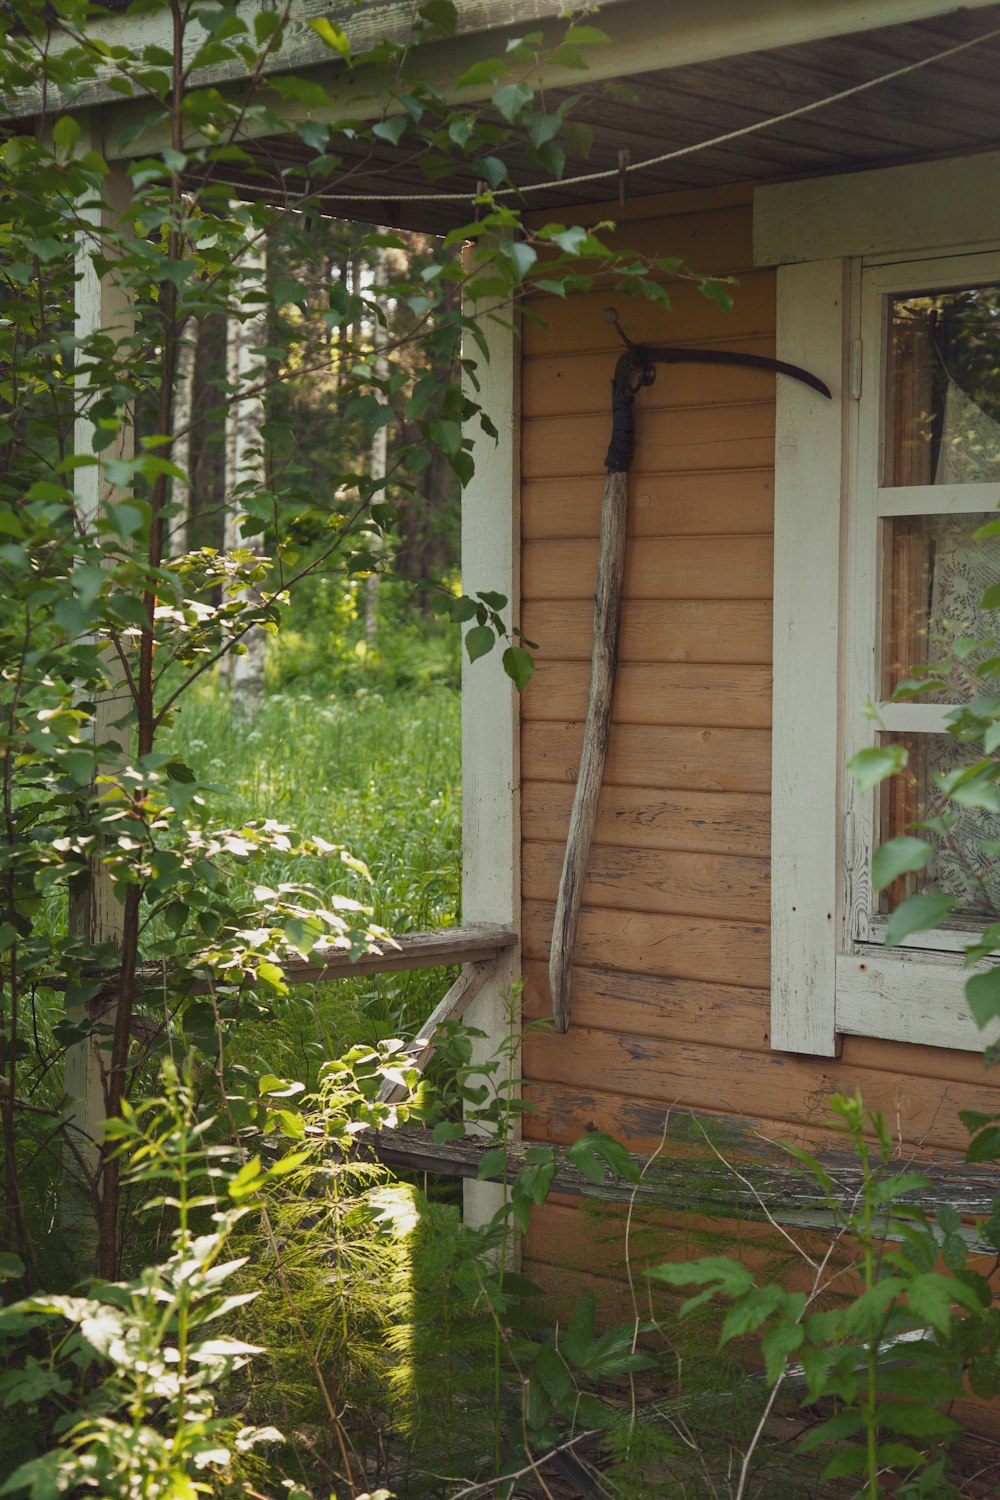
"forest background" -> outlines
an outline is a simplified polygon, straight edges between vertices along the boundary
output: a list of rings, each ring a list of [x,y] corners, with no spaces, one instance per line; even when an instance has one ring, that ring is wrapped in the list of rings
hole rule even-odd
[[[671,282],[684,278],[725,308],[734,290],[671,259],[634,257],[594,227],[529,221],[507,164],[513,151],[551,181],[590,149],[571,93],[549,101],[546,68],[586,75],[585,50],[607,40],[588,18],[567,18],[558,35],[515,35],[442,92],[421,77],[421,47],[456,28],[452,0],[416,4],[410,33],[360,54],[328,17],[309,24],[356,86],[357,111],[342,117],[321,82],[274,68],[291,11],[194,0],[135,0],[133,47],[88,0],[9,0],[0,10],[0,95],[9,111],[0,150],[0,1111],[3,1173],[0,1334],[0,1495],[192,1500],[198,1495],[411,1495],[554,1494],[545,1472],[597,1434],[602,1467],[572,1471],[605,1494],[804,1495],[863,1474],[867,1494],[950,1495],[946,1449],[961,1428],[943,1409],[966,1389],[996,1393],[1000,1328],[991,1286],[952,1223],[898,1200],[920,1184],[884,1181],[892,1143],[858,1101],[833,1101],[862,1167],[858,1199],[845,1217],[817,1163],[817,1189],[836,1227],[819,1267],[854,1278],[852,1294],[821,1305],[829,1286],[763,1281],[728,1257],[660,1269],[661,1284],[702,1286],[685,1306],[709,1321],[665,1324],[630,1278],[630,1322],[601,1329],[590,1292],[554,1327],[511,1262],[515,1236],[556,1181],[556,1152],[532,1146],[489,1223],[464,1225],[455,1196],[401,1181],[355,1148],[359,1131],[420,1119],[439,1144],[483,1124],[499,1134],[480,1173],[502,1178],[518,1113],[515,1027],[495,1057],[477,1058],[469,1029],[446,1036],[437,1077],[423,1080],[402,1044],[442,993],[447,976],[296,986],[285,977],[312,954],[372,952],[396,933],[458,918],[458,629],[472,661],[495,650],[517,688],[534,669],[505,597],[455,576],[457,497],[497,432],[477,398],[490,325],[530,315],[533,288],[561,297],[599,285],[669,304]],[[440,240],[347,221],[334,205],[373,161],[390,185],[465,180],[468,218]],[[810,1399],[834,1404],[806,1436],[836,1449],[825,1473],[761,1439],[792,1359],[801,1353]],[[619,1144],[593,1131],[568,1151],[584,1179],[639,1181],[639,1168]],[[714,1297],[730,1298],[721,1340],[759,1334],[766,1381],[705,1353],[719,1335]],[[106,140],[101,114],[78,106],[98,84],[123,103],[120,135]],[[880,1355],[913,1333],[905,1380],[890,1389]],[[983,1119],[971,1127],[993,1155],[1000,1126]],[[212,85],[213,68],[250,80],[240,91]],[[685,1414],[704,1396],[697,1435]],[[278,167],[260,139],[282,141]],[[982,1232],[1000,1244],[1000,1214]]]
[[[513,1044],[476,1066],[468,1033],[453,1036],[443,1086],[424,1088],[400,1042],[428,1007],[397,983],[289,987],[285,970],[331,947],[359,955],[406,931],[457,917],[457,625],[473,660],[495,648],[518,688],[533,666],[501,594],[462,595],[454,571],[458,493],[496,429],[476,399],[489,319],[506,324],[534,284],[562,296],[607,282],[667,302],[666,278],[688,276],[719,301],[729,290],[670,261],[640,260],[578,225],[526,225],[503,157],[513,142],[550,178],[590,146],[568,97],[546,107],[544,68],[586,72],[582,48],[605,42],[598,28],[569,18],[554,39],[525,33],[457,80],[452,98],[420,77],[420,46],[455,29],[451,0],[416,5],[409,34],[358,54],[330,19],[309,23],[336,63],[357,79],[358,111],[342,119],[317,80],[274,69],[292,10],[161,0],[131,5],[124,30],[86,0],[15,0],[0,11],[0,92],[10,116],[0,148],[0,401],[0,886],[0,1124],[3,1140],[0,1491],[39,1499],[79,1492],[192,1500],[197,1493],[362,1493],[371,1478],[412,1494],[481,1484],[525,1462],[525,1436],[500,1401],[522,1287],[508,1264],[512,1229],[549,1190],[554,1163],[536,1162],[481,1231],[463,1225],[455,1199],[432,1202],[351,1149],[358,1129],[418,1116],[444,1140],[477,1119],[509,1134],[517,1111]],[[389,182],[465,177],[468,219],[440,240],[347,223],[327,205],[387,145]],[[578,1327],[590,1378],[643,1366],[629,1331],[597,1337],[591,1298]],[[97,85],[127,105],[118,136],[77,102]],[[553,1402],[536,1385],[535,1442],[551,1445]],[[215,69],[251,80],[236,91],[201,82]],[[254,144],[263,135],[286,143],[282,170]],[[379,1099],[386,1080],[417,1091],[401,1105]],[[572,1384],[571,1425],[594,1418]],[[258,1380],[246,1362],[268,1351]],[[123,166],[114,152],[144,141]]]

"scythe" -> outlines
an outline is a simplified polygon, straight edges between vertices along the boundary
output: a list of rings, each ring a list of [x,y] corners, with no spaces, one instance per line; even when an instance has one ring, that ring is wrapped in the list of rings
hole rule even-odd
[[[584,881],[588,864],[607,747],[615,677],[624,570],[629,469],[632,462],[635,438],[634,400],[639,390],[656,380],[656,365],[689,363],[729,365],[757,368],[793,377],[829,399],[831,392],[819,378],[797,366],[766,356],[712,349],[678,348],[632,343],[622,329],[615,309],[609,307],[603,316],[616,328],[626,347],[617,363],[612,383],[612,435],[604,466],[608,470],[601,511],[601,529],[595,600],[593,655],[584,734],[554,920],[549,966],[550,989],[556,1031],[566,1033],[570,1020],[572,964]]]

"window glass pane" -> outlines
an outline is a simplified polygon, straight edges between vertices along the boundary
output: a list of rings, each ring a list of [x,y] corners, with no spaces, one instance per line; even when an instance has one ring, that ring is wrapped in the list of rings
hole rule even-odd
[[[1000,631],[1000,611],[979,607],[986,588],[1000,581],[1000,536],[975,540],[974,533],[990,516],[963,514],[910,517],[885,522],[882,667],[881,696],[887,700],[898,683],[927,667],[941,667],[940,688],[920,692],[913,701],[932,703],[962,703],[976,697],[1000,695],[1000,678],[992,675],[977,677],[977,669],[1000,653],[994,639]],[[973,650],[972,640],[984,642]]]
[[[889,912],[908,896],[933,888],[956,897],[955,918],[993,918],[1000,914],[1000,857],[987,846],[1000,842],[1000,813],[977,807],[959,807],[945,799],[937,779],[970,763],[970,748],[947,734],[883,735],[884,743],[905,744],[910,756],[906,770],[884,785],[880,809],[880,842],[908,833],[927,839],[935,850],[928,865],[921,871],[904,876],[880,894],[880,910]],[[955,819],[952,827],[938,831],[912,828],[912,824],[943,816]]]
[[[1000,288],[994,286],[890,298],[883,486],[1000,482]]]

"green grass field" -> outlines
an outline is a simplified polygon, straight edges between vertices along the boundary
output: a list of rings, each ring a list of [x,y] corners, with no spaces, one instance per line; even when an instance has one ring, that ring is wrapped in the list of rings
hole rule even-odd
[[[171,734],[173,745],[198,774],[221,789],[213,802],[214,816],[234,826],[249,818],[271,818],[343,846],[371,870],[372,886],[335,859],[325,863],[292,855],[268,860],[268,882],[306,880],[373,905],[375,922],[393,932],[417,931],[458,921],[460,894],[460,699],[456,689],[440,683],[380,691],[341,679],[325,698],[284,691],[271,692],[251,723],[234,722],[227,693],[215,685],[188,698]],[[355,1041],[410,1035],[439,1000],[450,982],[451,970],[371,976],[292,992],[277,1026],[240,1026],[240,1052],[276,1071],[305,1079],[324,1055],[337,1055]]]

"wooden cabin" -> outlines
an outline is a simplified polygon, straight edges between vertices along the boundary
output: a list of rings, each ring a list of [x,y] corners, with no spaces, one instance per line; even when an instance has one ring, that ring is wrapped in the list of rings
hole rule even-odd
[[[999,559],[971,535],[1000,501],[1000,352],[992,326],[1000,307],[1000,4],[965,0],[603,0],[597,19],[612,41],[588,54],[590,73],[555,72],[552,89],[583,94],[574,114],[595,132],[590,158],[547,187],[527,159],[514,165],[540,221],[614,222],[617,242],[735,282],[728,311],[684,279],[671,288],[671,309],[603,291],[566,301],[536,296],[519,334],[493,323],[483,402],[501,433],[498,445],[477,438],[477,473],[465,500],[464,587],[505,591],[537,651],[537,675],[519,699],[494,656],[469,667],[464,685],[465,921],[518,931],[469,1015],[496,1040],[508,1029],[505,996],[522,977],[525,1017],[548,1014],[547,955],[587,704],[610,383],[622,342],[602,314],[609,300],[632,341],[772,356],[810,371],[830,388],[831,399],[786,376],[723,364],[665,365],[637,396],[621,633],[609,745],[573,963],[568,1033],[531,1033],[522,1052],[527,1137],[565,1143],[596,1126],[648,1154],[692,1111],[747,1137],[822,1133],[828,1094],[858,1089],[886,1118],[903,1154],[928,1155],[960,1175],[966,1137],[958,1110],[1000,1111],[1000,1089],[965,1001],[962,948],[989,913],[992,873],[970,887],[962,869],[998,820],[979,808],[935,852],[935,874],[956,891],[955,919],[890,949],[884,935],[900,886],[872,893],[872,850],[933,808],[935,777],[952,769],[947,713],[972,689],[957,670],[932,693],[882,706],[901,672],[991,628],[978,603]],[[430,42],[441,86],[520,28],[556,28],[564,0],[459,0],[456,37]],[[365,210],[380,221],[438,230],[467,220],[469,204],[414,203],[386,188],[383,162],[370,156],[352,190],[380,195]],[[300,0],[301,19],[329,12],[361,47],[410,25],[410,4]],[[558,1197],[537,1214],[525,1255],[536,1272],[571,1258],[582,1242],[576,1208]],[[844,764],[887,738],[908,744],[911,774],[879,795],[856,793]],[[285,64],[330,86],[330,116],[354,106],[338,62],[303,23]],[[114,145],[129,110],[98,82],[85,96],[111,159],[148,151],[146,142]],[[470,1185],[469,1213],[489,1209],[491,1184]],[[109,27],[156,27],[157,17],[121,17]],[[281,165],[283,141],[268,141],[268,159]],[[473,194],[474,181],[436,184]]]
[[[488,398],[503,436],[467,495],[466,588],[502,588],[518,599],[524,633],[539,644],[537,673],[519,700],[501,681],[497,665],[477,663],[466,676],[466,919],[516,924],[525,1017],[549,1015],[548,953],[586,714],[611,377],[623,345],[601,311],[612,300],[631,340],[778,356],[822,378],[832,400],[787,377],[722,365],[666,365],[637,397],[620,641],[609,743],[575,951],[568,1033],[530,1033],[522,1053],[527,1137],[564,1144],[597,1127],[650,1154],[706,1116],[740,1154],[760,1135],[829,1143],[827,1096],[857,1090],[885,1116],[902,1158],[918,1157],[961,1181],[967,1136],[958,1112],[1000,1110],[1000,1075],[983,1067],[985,1041],[965,1003],[962,947],[993,906],[966,886],[954,848],[932,865],[957,896],[953,920],[887,949],[887,917],[916,879],[872,892],[873,848],[933,811],[935,776],[956,764],[946,716],[972,689],[950,672],[938,692],[884,704],[911,665],[941,660],[955,638],[991,632],[978,606],[990,565],[970,539],[1000,498],[1000,393],[971,392],[947,332],[979,301],[989,323],[1000,275],[1000,133],[993,104],[1000,79],[1000,5],[891,4],[732,8],[606,6],[599,20],[615,40],[593,63],[604,77],[629,83],[634,103],[592,105],[596,166],[626,162],[558,217],[615,222],[617,242],[736,282],[728,311],[687,283],[671,289],[672,309],[599,291],[571,301],[534,299],[519,340],[496,332]],[[574,1200],[557,1196],[536,1213],[525,1251],[529,1273],[550,1284],[558,1266],[615,1274]],[[892,742],[908,746],[909,775],[860,795],[844,766],[858,750]],[[498,992],[478,1002],[495,1036],[506,1024]],[[979,812],[956,835],[962,850],[988,834]],[[573,191],[553,192],[548,218]]]

